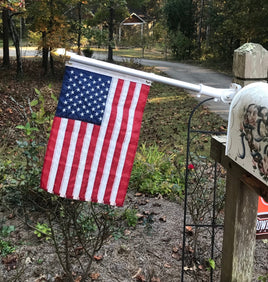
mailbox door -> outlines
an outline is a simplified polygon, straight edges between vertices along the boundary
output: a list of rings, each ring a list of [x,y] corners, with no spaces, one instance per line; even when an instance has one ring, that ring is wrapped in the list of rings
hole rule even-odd
[[[266,184],[268,183],[268,84],[260,82],[258,83],[253,83],[241,89],[234,98],[231,104],[229,114],[227,138],[226,150],[226,154],[245,169]]]

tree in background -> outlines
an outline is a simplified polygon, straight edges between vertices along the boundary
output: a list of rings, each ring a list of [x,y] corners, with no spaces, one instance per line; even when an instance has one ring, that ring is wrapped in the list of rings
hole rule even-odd
[[[170,44],[173,53],[179,58],[194,58],[198,59],[211,57],[220,59],[225,61],[227,60],[232,61],[232,55],[234,50],[246,42],[252,42],[261,44],[267,49],[268,33],[267,27],[268,25],[268,3],[264,0],[246,0],[241,2],[240,0],[228,0],[224,1],[218,0],[167,0],[164,7],[164,11],[166,18],[166,24],[169,30]]]
[[[97,24],[102,24],[107,26],[108,28],[108,61],[112,62],[113,60],[114,37],[115,29],[115,24],[118,24],[127,16],[128,12],[127,5],[126,7],[127,2],[124,0],[101,0],[99,6],[96,11],[94,19],[96,25]]]
[[[24,1],[22,0],[5,0],[0,3],[0,9],[2,9],[3,36],[3,65],[7,67],[10,65],[9,54],[9,33],[11,33],[12,39],[16,50],[17,70],[17,75],[20,75],[22,72],[22,64],[20,50],[20,37],[13,19],[15,15],[16,16],[19,16],[24,13],[25,9],[24,8]]]
[[[40,41],[38,42],[38,46],[42,51],[42,66],[46,75],[48,71],[48,59],[49,51],[55,48],[66,47],[67,42],[70,37],[69,28],[69,24],[65,15],[65,13],[68,9],[67,3],[72,3],[72,1],[62,0],[41,0],[37,1],[31,0],[27,6],[28,16],[28,20],[30,23],[30,28],[33,32],[37,32],[40,36]],[[54,71],[53,58],[54,57],[50,56],[50,63],[52,74]]]
[[[224,61],[232,61],[233,50],[246,42],[252,42],[261,44],[268,49],[268,2],[264,0],[228,0],[224,1],[220,0],[103,0],[96,1],[92,0],[83,1],[79,0],[26,0],[27,13],[22,14],[25,18],[29,34],[34,34],[35,38],[39,38],[38,45],[42,52],[42,64],[46,74],[48,70],[48,57],[50,49],[62,47],[74,47],[76,43],[79,53],[83,44],[82,40],[83,36],[89,40],[89,44],[93,42],[99,46],[105,42],[108,46],[108,59],[112,62],[113,50],[116,39],[115,35],[120,22],[130,14],[134,12],[145,17],[147,22],[153,23],[150,35],[145,40],[152,46],[160,45],[167,49],[167,44],[177,58],[182,59],[193,59],[206,60],[207,58],[220,59]],[[1,0],[0,9],[2,13],[3,39],[3,48],[4,52],[3,61],[4,66],[9,66],[9,47],[8,43],[9,34],[12,34],[13,41],[17,51],[17,67],[18,73],[22,71],[19,48],[19,39],[17,15],[22,13],[22,0]],[[51,57],[50,61],[53,72],[53,61]]]
[[[243,1],[235,0],[229,0],[222,2],[218,0],[210,3],[212,13],[210,21],[211,30],[210,41],[210,46],[217,56],[225,60],[231,58],[234,50],[246,42],[252,42],[261,44],[267,48],[268,32],[267,28],[268,24],[268,5],[267,1],[263,0],[258,1],[254,0],[247,0]]]
[[[191,57],[194,44],[195,34],[196,36],[195,29],[195,20],[194,16],[195,12],[195,6],[192,0],[168,0],[164,7],[164,13],[166,18],[166,22],[170,35],[170,44],[172,51],[177,57],[182,59]]]
[[[3,32],[3,65],[4,67],[8,67],[10,66],[9,49],[9,20],[10,14],[9,16],[10,10],[6,7],[2,7],[2,14]]]
[[[94,7],[91,1],[73,0],[72,4],[66,14],[69,24],[70,24],[69,33],[74,35],[75,39],[71,42],[77,44],[77,53],[81,55],[82,41],[83,36],[87,35],[88,31],[91,29],[89,25],[89,23],[93,16],[92,9]]]
[[[168,31],[165,17],[164,16],[164,5],[166,1],[164,0],[145,0],[144,3],[143,8],[144,6],[144,10],[143,12],[146,16],[147,21],[152,25],[150,29],[149,28],[149,33],[148,40],[149,46],[154,47],[159,46],[164,49],[164,52],[167,59],[168,39]]]

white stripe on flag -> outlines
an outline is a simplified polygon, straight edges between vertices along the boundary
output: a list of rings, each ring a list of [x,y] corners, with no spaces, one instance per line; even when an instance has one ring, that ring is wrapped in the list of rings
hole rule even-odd
[[[91,139],[92,133],[94,126],[93,124],[88,123],[87,125],[86,132],[84,137],[83,144],[80,157],[78,169],[77,173],[74,187],[73,192],[73,198],[75,199],[79,199],[79,195],[84,174],[85,167],[88,151]]]
[[[57,172],[63,144],[64,140],[65,132],[67,126],[68,120],[69,119],[62,118],[61,120],[57,138],[54,151],[53,153],[51,166],[48,179],[47,190],[48,192],[52,193],[54,188],[55,180]]]
[[[68,184],[70,177],[70,173],[72,168],[73,160],[75,153],[76,146],[78,135],[80,129],[81,121],[75,120],[73,129],[72,133],[69,147],[63,176],[62,178],[60,190],[60,195],[61,197],[65,197]]]
[[[117,144],[117,140],[119,135],[123,116],[124,109],[124,105],[126,100],[129,88],[130,82],[131,81],[124,81],[124,85],[123,85],[120,97],[117,108],[117,114],[115,122],[115,125],[111,136],[111,140],[109,146],[105,163],[98,193],[98,202],[102,204],[105,193],[107,182],[110,174],[109,174],[111,166],[113,159],[114,152]]]
[[[111,205],[116,205],[116,199],[119,187],[122,174],[128,149],[128,148],[131,138],[135,113],[135,111],[140,95],[141,88],[141,84],[137,83],[136,86],[133,98],[131,105],[129,109],[129,116],[127,126],[126,134],[123,142],[117,169],[116,172],[115,178],[112,189],[111,193],[110,200]]]
[[[111,87],[110,85],[109,93],[107,98],[105,111],[98,138],[96,145],[96,147],[93,158],[89,177],[89,180],[86,191],[85,198],[86,201],[91,201],[91,197],[92,193],[98,166],[101,154],[104,141],[107,128],[109,121],[112,106],[118,80],[119,79],[113,78],[111,82]]]

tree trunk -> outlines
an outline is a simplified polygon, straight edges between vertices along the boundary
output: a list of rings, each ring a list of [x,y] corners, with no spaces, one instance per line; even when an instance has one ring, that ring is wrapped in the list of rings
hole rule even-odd
[[[187,32],[186,37],[188,37],[191,41],[193,38],[193,17],[194,13],[193,8],[194,10],[193,5],[193,0],[190,0],[189,3],[189,23]],[[189,44],[187,57],[189,58],[191,57],[192,49],[192,44]]]
[[[198,33],[197,41],[198,43],[198,49],[199,57],[201,57],[201,46],[202,36],[203,20],[204,3],[204,0],[201,0],[200,16],[199,22]]]
[[[81,39],[82,27],[81,29],[82,25],[82,15],[81,11],[82,13],[81,9],[82,5],[81,1],[79,1],[78,6],[78,25],[79,23],[78,30],[78,37],[77,42],[78,50],[78,54],[81,55]]]
[[[52,55],[50,51],[50,66],[51,72],[53,76],[55,75],[54,60]]]
[[[2,13],[3,32],[3,66],[8,67],[10,66],[9,49],[9,10],[5,8],[3,8]]]
[[[207,24],[206,29],[206,48],[208,49],[210,46],[210,38],[211,32],[210,28],[211,29],[212,13],[211,11],[213,10],[213,2],[214,1],[210,0],[208,2],[208,7],[209,11]]]
[[[53,0],[50,0],[49,4],[50,8],[50,12],[49,29],[49,33],[52,33],[53,26],[54,14],[54,5]],[[53,58],[50,52],[50,69],[53,76],[54,74],[54,63]],[[48,52],[52,50],[52,46],[48,47],[47,48],[47,58],[48,56]]]
[[[109,28],[109,35],[108,52],[108,61],[111,62],[113,61],[113,28],[114,12],[113,2],[114,1],[110,0],[109,15],[109,24],[108,22]]]
[[[46,41],[46,32],[42,32],[42,43],[43,47],[42,52],[42,66],[44,70],[44,73],[47,74],[48,70],[48,54],[49,52]]]
[[[13,41],[16,51],[17,69],[17,75],[18,75],[22,74],[23,70],[22,69],[22,63],[20,49],[20,40],[19,35],[16,28],[11,16],[10,18],[9,16],[9,24]]]

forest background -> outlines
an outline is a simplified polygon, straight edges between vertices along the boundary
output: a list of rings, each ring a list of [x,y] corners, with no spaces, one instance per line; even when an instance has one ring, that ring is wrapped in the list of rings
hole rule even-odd
[[[79,54],[83,48],[86,54],[92,54],[92,47],[104,47],[108,49],[108,60],[113,61],[113,49],[118,48],[140,48],[148,50],[156,48],[164,54],[171,53],[172,57],[178,60],[187,60],[219,62],[231,65],[233,51],[246,42],[260,43],[264,48],[268,48],[268,3],[264,0],[229,0],[225,1],[215,0],[145,0],[138,1],[128,0],[111,0],[89,1],[73,0],[69,1],[63,0],[42,0],[38,1],[28,0],[2,0],[0,4],[2,15],[2,21],[0,21],[0,38],[3,42],[3,66],[10,65],[8,47],[13,43],[17,51],[17,73],[22,72],[22,66],[19,45],[36,45],[42,52],[42,68],[48,73],[49,51],[55,48],[63,47],[76,49]],[[137,14],[144,22],[142,37],[140,26],[123,26],[122,31],[122,36],[119,36],[120,23],[132,13]],[[50,65],[53,72],[53,61],[50,57]],[[11,44],[9,38],[14,39]]]

